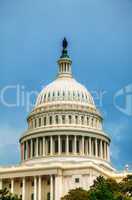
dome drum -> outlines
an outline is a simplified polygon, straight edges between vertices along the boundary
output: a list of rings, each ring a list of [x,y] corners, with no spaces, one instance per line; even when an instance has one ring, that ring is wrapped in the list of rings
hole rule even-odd
[[[77,156],[87,158],[93,158],[100,159],[105,161],[110,162],[109,153],[109,140],[105,140],[103,137],[101,138],[94,137],[94,135],[90,136],[76,135],[61,135],[58,134],[54,135],[46,135],[42,137],[34,137],[27,140],[22,140],[21,143],[21,151],[22,161],[29,161],[33,159],[38,159],[48,157],[60,157],[64,156],[69,157]]]

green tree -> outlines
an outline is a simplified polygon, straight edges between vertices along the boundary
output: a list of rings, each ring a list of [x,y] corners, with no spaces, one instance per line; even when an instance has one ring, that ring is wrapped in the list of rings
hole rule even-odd
[[[120,188],[122,193],[126,196],[128,196],[132,197],[132,175],[129,175],[123,179],[120,184]]]
[[[64,200],[88,200],[88,192],[80,188],[77,188],[77,189],[69,191],[68,195],[65,196],[61,199]]]
[[[99,176],[94,182],[89,191],[86,191],[80,188],[73,190],[70,191],[67,195],[62,198],[62,200],[132,200],[132,176],[129,176],[126,178],[120,183],[118,183],[114,180],[110,178],[108,179],[103,178],[105,177]]]
[[[101,176],[97,178],[94,182],[93,186],[90,188],[89,193],[89,200],[114,200],[114,195],[112,191],[113,191],[113,189],[109,180],[109,185],[108,182]],[[108,186],[110,185],[111,187]]]
[[[21,200],[20,197],[19,199],[17,195],[10,194],[8,190],[6,188],[2,190],[0,190],[0,200]]]

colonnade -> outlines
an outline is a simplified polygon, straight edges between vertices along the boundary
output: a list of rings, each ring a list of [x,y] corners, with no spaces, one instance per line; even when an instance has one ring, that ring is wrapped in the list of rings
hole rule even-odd
[[[9,181],[10,188],[10,192],[13,194],[17,194],[23,200],[42,200],[42,198],[43,196],[43,199],[52,200],[56,200],[60,199],[61,195],[60,193],[59,195],[58,184],[58,182],[59,184],[62,177],[61,176],[49,175],[48,176],[49,188],[45,190],[44,185],[42,183],[42,176],[38,176],[30,177],[33,179],[33,183],[31,182],[27,182],[27,179],[28,177],[19,178],[21,185],[21,189],[20,194],[15,188],[15,181],[17,181],[13,178],[7,181]],[[4,189],[4,182],[5,180],[0,179],[0,190],[3,189]],[[33,191],[29,190],[27,190],[28,187],[32,188],[33,185]],[[44,196],[45,196],[47,197],[44,198]],[[61,185],[59,186],[60,188],[61,186]],[[7,189],[9,189],[8,187]],[[46,191],[46,195],[45,193]],[[17,187],[18,189],[18,186]]]
[[[21,154],[22,160],[26,160],[39,157],[52,156],[72,156],[70,155],[79,156],[85,156],[94,157],[110,161],[109,148],[109,143],[106,141],[102,139],[94,137],[79,136],[73,135],[58,135],[54,136],[48,136],[36,138],[33,138],[25,141],[21,143]]]

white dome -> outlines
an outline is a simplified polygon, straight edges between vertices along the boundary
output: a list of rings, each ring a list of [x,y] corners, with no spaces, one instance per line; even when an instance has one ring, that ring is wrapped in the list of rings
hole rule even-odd
[[[58,77],[57,79],[45,87],[44,88],[40,93],[37,99],[35,108],[36,107],[40,106],[45,103],[58,102],[59,100],[59,103],[69,102],[73,101],[72,102],[84,105],[84,104],[91,107],[95,107],[95,105],[93,99],[91,95],[84,86],[79,83],[74,79],[70,77]]]

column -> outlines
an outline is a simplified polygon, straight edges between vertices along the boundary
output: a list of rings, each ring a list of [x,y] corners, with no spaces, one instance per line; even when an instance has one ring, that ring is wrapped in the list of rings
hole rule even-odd
[[[11,179],[11,192],[13,195],[14,191],[14,179]]]
[[[1,191],[3,187],[3,183],[1,178],[0,180],[0,189]]]
[[[50,136],[50,155],[53,155],[53,138],[54,137]]]
[[[62,176],[56,176],[55,179],[55,200],[61,200],[62,194]],[[59,187],[58,188],[58,186],[59,186]]]
[[[98,157],[98,146],[97,139],[95,139],[95,156]]]
[[[26,183],[25,176],[22,180],[22,200],[26,200],[26,196],[25,187]]]
[[[38,157],[38,138],[36,138],[36,157]]]
[[[89,137],[89,156],[91,156],[91,137]]]
[[[38,200],[39,200],[43,199],[41,198],[42,194],[42,183],[41,176],[39,176],[39,181],[38,186],[39,184],[38,189]]]
[[[69,155],[69,136],[67,134],[66,139],[66,154]]]
[[[33,154],[33,140],[31,138],[30,143],[30,157],[32,160]]]
[[[103,147],[102,140],[100,140],[100,156],[103,160]]]
[[[86,155],[88,155],[88,139],[86,137],[86,148],[85,146],[86,150]]]
[[[25,144],[21,143],[21,159],[23,162],[24,158],[24,147],[23,149],[24,145]]]
[[[106,161],[106,142],[104,142],[104,158]]]
[[[59,134],[58,139],[58,152],[60,156],[61,154],[61,138]]]
[[[82,155],[84,155],[84,136],[82,136]]]
[[[43,137],[43,156],[45,156],[45,137]]]
[[[50,178],[50,200],[53,200],[53,175],[51,175]],[[56,186],[59,187],[60,187],[60,185]]]
[[[77,152],[77,136],[74,136],[74,153],[76,156]]]
[[[34,200],[37,200],[37,177],[34,177]]]
[[[109,144],[107,144],[107,148],[108,160],[110,163],[110,155]]]
[[[26,161],[28,158],[28,141],[26,141]]]

